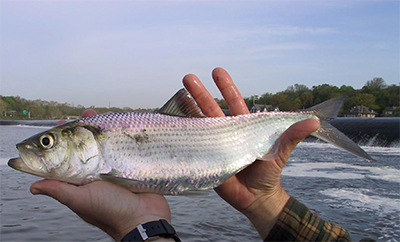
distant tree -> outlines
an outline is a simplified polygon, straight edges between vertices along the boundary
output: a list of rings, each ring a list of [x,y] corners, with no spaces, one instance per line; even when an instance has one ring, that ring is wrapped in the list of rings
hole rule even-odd
[[[17,96],[18,97],[10,96],[3,96],[2,99],[4,101],[7,103],[7,109],[9,110],[22,111],[21,104],[19,101],[20,98]]]
[[[305,92],[300,95],[301,107],[304,108],[308,108],[312,106],[313,106],[313,101],[314,97],[312,93],[313,92],[308,91],[306,92]]]
[[[279,92],[272,96],[271,100],[271,104],[275,106],[278,106],[280,110],[285,111],[293,111],[299,109],[301,105],[301,102],[299,98],[295,98],[294,100],[289,99],[289,95],[284,92]]]
[[[385,90],[387,91],[388,95],[388,101],[387,106],[391,107],[394,106],[400,106],[400,86],[398,85],[389,85]]]
[[[280,105],[279,106],[280,110],[285,111],[293,111],[301,109],[301,102],[299,98],[297,98],[293,100],[287,100]]]
[[[288,92],[294,92],[300,95],[305,92],[310,91],[310,90],[307,86],[302,84],[297,84],[297,83],[294,85],[290,86],[285,90]]]
[[[275,94],[274,94],[271,99],[271,104],[275,106],[279,106],[283,103],[288,99],[288,95],[283,92],[279,92]]]
[[[46,109],[41,105],[31,102],[28,106],[26,106],[25,110],[29,111],[32,119],[40,119],[44,118],[45,112],[46,114]]]
[[[253,99],[250,97],[244,97],[244,100],[246,104],[249,109],[252,107],[253,103]]]
[[[313,90],[312,91],[314,98],[314,105],[330,99],[336,97],[341,96],[340,92],[338,87],[329,85],[330,84],[324,84],[317,86],[313,86]]]
[[[221,99],[215,98],[214,100],[216,101],[221,108],[222,109],[228,109],[228,106],[225,100],[226,99]]]
[[[370,87],[377,90],[383,89],[387,88],[387,86],[383,78],[379,77],[376,77],[371,80],[368,80],[364,86],[365,87]]]
[[[379,106],[375,104],[375,98],[373,95],[365,93],[360,93],[346,100],[344,107],[346,111],[347,110],[355,106],[362,106],[360,105],[366,106],[374,110],[375,112],[378,108],[379,110]]]
[[[376,90],[373,94],[369,94],[372,95],[375,97],[375,103],[377,106],[375,109],[375,111],[380,112],[382,112],[388,105],[390,97],[389,93],[385,90],[387,89]]]
[[[127,112],[135,111],[131,108],[129,107],[124,107],[123,106],[122,111]],[[142,109],[143,112],[150,112],[155,109]]]
[[[257,103],[264,104],[271,104],[271,102],[273,94],[269,93],[265,93],[261,95],[260,98],[259,98]]]
[[[57,108],[59,107],[53,106],[47,106],[46,109],[46,115],[45,113],[46,118],[53,119],[61,119],[63,115],[61,111]]]
[[[64,104],[58,104],[56,105],[57,107],[62,113],[64,117],[64,118],[68,116],[76,116],[80,114],[78,113],[76,113],[76,109],[67,103],[62,103]]]
[[[394,110],[392,115],[390,116],[395,117],[400,117],[400,109],[395,109],[397,110]]]
[[[356,95],[357,91],[351,86],[342,85],[339,90],[342,96],[351,97],[355,95]]]
[[[3,116],[4,114],[7,110],[7,103],[1,99],[0,100],[0,116]]]

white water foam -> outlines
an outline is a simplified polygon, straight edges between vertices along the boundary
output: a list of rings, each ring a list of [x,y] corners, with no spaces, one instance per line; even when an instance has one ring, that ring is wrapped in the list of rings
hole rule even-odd
[[[377,194],[368,189],[348,188],[343,189],[333,188],[320,191],[320,193],[331,198],[325,199],[325,202],[330,204],[334,207],[337,206],[342,207],[344,206],[359,213],[368,214],[373,214],[375,215],[371,221],[364,218],[365,221],[369,221],[370,225],[363,227],[366,232],[373,234],[378,235],[378,241],[388,241],[390,242],[399,241],[394,238],[399,238],[399,232],[400,234],[399,225],[400,199],[384,196],[370,195],[372,194]],[[339,205],[334,205],[338,202],[339,200]],[[378,229],[375,227],[381,227]]]
[[[348,188],[343,189],[335,188],[320,191],[321,194],[334,198],[336,200],[343,200],[344,205],[350,206],[355,210],[360,212],[364,212],[374,210],[387,214],[397,214],[400,210],[400,199],[396,199],[384,196],[369,195],[367,194],[373,192],[368,189]]]
[[[400,145],[396,146],[385,147],[379,146],[371,146],[360,144],[359,145],[360,147],[368,153],[371,152],[378,152],[388,154],[393,154],[400,155]],[[298,147],[302,147],[302,146],[306,147],[325,148],[329,148],[340,149],[338,148],[332,144],[319,140],[314,140],[316,141],[308,142],[302,142],[298,144]]]
[[[374,179],[386,180],[387,181],[400,183],[400,170],[398,169],[386,167],[361,166],[334,162],[310,162],[308,163],[302,163],[288,164],[288,166],[284,168],[282,174],[286,176],[297,177],[314,177],[336,179],[363,179],[367,177]]]
[[[321,178],[340,179],[362,179],[366,177],[361,174],[357,174],[352,171],[339,171],[334,169],[346,164],[339,163],[321,162],[309,163],[304,163],[288,164],[283,170],[282,175],[286,176],[299,177],[317,177]]]

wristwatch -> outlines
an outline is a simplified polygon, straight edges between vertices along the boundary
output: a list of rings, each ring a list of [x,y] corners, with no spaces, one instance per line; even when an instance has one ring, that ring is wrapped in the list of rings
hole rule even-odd
[[[122,242],[143,242],[150,238],[156,237],[160,237],[171,238],[175,240],[173,241],[181,242],[181,241],[177,235],[175,230],[166,220],[162,219],[159,220],[140,224],[133,230],[124,237],[121,241]]]

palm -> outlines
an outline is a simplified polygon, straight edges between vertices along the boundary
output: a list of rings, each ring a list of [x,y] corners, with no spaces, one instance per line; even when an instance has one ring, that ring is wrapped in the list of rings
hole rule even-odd
[[[258,198],[262,195],[274,192],[274,185],[279,184],[279,176],[279,172],[274,171],[278,169],[275,162],[255,161],[253,164],[236,175],[232,177],[214,190],[225,200],[235,208],[240,211],[242,211],[248,207]]]
[[[77,187],[76,197],[80,195],[81,199],[74,199],[74,201],[68,205],[71,209],[77,213],[85,220],[90,223],[95,223],[103,218],[111,218],[103,221],[106,226],[114,226],[117,224],[122,224],[117,227],[122,227],[124,223],[130,222],[128,226],[132,226],[132,222],[144,216],[151,216],[157,214],[165,217],[169,217],[169,210],[167,202],[163,196],[156,194],[134,194],[126,189],[114,184],[106,182],[99,181],[83,186]],[[93,218],[93,214],[97,214],[95,218]],[[146,211],[143,215],[142,211]],[[132,221],[124,221],[128,219]],[[86,216],[86,212],[89,216]]]
[[[33,184],[31,188],[32,193],[36,194],[41,193],[48,194],[67,206],[76,213],[84,220],[100,228],[118,240],[123,236],[129,232],[140,223],[155,220],[162,218],[169,220],[171,219],[169,207],[167,202],[163,196],[158,194],[135,194],[124,188],[108,182],[102,181],[93,182],[84,186],[76,186],[53,180],[43,180]]]

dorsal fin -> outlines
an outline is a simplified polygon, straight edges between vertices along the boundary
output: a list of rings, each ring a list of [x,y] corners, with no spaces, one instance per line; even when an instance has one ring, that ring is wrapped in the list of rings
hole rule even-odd
[[[160,110],[156,111],[158,113],[175,116],[186,117],[206,117],[201,111],[194,100],[190,94],[186,89],[182,88],[170,99],[162,106]]]

